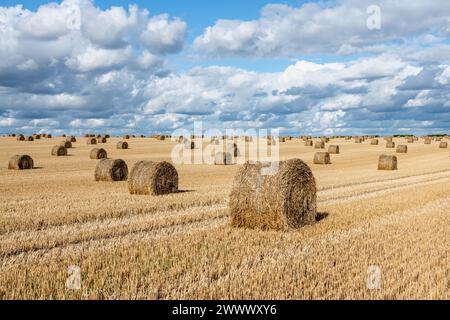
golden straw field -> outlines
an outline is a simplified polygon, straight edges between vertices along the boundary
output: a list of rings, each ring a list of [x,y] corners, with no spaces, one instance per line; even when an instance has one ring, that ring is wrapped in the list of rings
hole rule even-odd
[[[20,142],[11,137],[1,137],[0,145],[0,299],[450,299],[450,149],[440,149],[437,140],[426,146],[422,139],[408,144],[403,137],[394,139],[395,143],[408,145],[408,154],[397,154],[394,149],[387,149],[381,137],[379,145],[371,145],[370,140],[357,144],[354,140],[334,139],[327,143],[339,145],[341,154],[331,154],[331,165],[315,165],[312,160],[317,149],[305,146],[303,140],[295,139],[280,144],[281,160],[300,158],[310,166],[316,179],[318,194],[318,222],[291,232],[260,231],[232,228],[229,224],[228,202],[234,176],[238,166],[190,165],[175,165],[178,172],[180,193],[163,196],[142,196],[129,194],[126,182],[94,182],[94,170],[98,161],[89,159],[90,150],[95,147],[106,148],[109,158],[125,160],[129,169],[140,160],[171,160],[170,153],[176,142],[144,138],[129,139],[130,150],[118,150],[115,145],[122,139],[110,138],[106,144],[88,145],[85,138],[79,136],[66,157],[51,157],[52,147],[62,141],[61,137]],[[34,160],[35,170],[8,170],[8,160],[15,154],[29,154]],[[378,157],[382,154],[396,154],[398,158],[398,171],[377,171]],[[70,265],[81,267],[81,290],[70,290],[65,287]],[[373,290],[367,288],[368,268],[373,265],[380,266],[381,287]]]

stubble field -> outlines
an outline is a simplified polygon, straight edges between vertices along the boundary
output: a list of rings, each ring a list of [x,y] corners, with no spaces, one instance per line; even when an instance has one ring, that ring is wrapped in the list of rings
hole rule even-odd
[[[51,157],[51,147],[63,140],[59,137],[28,142],[2,137],[0,143],[0,299],[417,299],[450,299],[450,164],[449,149],[438,149],[438,141],[426,146],[422,140],[408,145],[408,154],[398,154],[399,171],[377,171],[377,163],[380,153],[394,154],[396,149],[386,149],[382,139],[379,146],[338,139],[331,142],[340,145],[341,154],[332,156],[332,165],[312,165],[313,155],[317,150],[296,139],[281,144],[281,159],[300,158],[310,165],[317,181],[319,220],[316,224],[289,233],[238,229],[229,226],[228,200],[237,166],[191,165],[176,165],[180,180],[181,193],[158,197],[129,195],[126,182],[94,182],[94,171],[97,161],[88,159],[92,147],[80,136],[67,157]],[[141,138],[130,139],[130,150],[116,150],[117,139],[98,145],[108,151],[108,157],[125,159],[130,169],[139,160],[170,160],[170,154],[175,142]],[[29,154],[34,160],[36,169],[20,171],[7,170],[8,159],[15,154]],[[66,289],[68,269],[72,264],[81,268],[81,290]],[[379,289],[368,289],[368,267],[377,265],[382,273]],[[406,144],[403,139],[393,139],[397,143]]]

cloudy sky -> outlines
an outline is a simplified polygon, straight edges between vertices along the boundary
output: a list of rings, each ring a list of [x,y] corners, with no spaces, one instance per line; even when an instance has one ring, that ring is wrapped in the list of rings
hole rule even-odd
[[[58,133],[108,132],[112,134],[169,132],[181,128],[191,128],[194,121],[203,120],[204,128],[279,128],[284,134],[362,134],[425,133],[450,132],[450,0],[399,0],[273,1],[150,0],[120,1],[104,0],[26,1],[2,0],[0,7],[0,133],[18,132],[29,133],[40,131]]]

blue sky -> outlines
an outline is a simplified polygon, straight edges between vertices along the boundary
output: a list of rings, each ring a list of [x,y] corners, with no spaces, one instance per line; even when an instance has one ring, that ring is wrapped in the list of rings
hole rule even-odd
[[[81,133],[87,130],[121,134],[126,132],[145,133],[168,132],[187,127],[200,120],[209,128],[238,129],[278,128],[286,134],[358,134],[427,133],[448,131],[450,127],[450,24],[448,20],[450,5],[449,1],[379,0],[374,10],[372,0],[306,1],[208,1],[204,0],[140,1],[65,0],[54,3],[43,1],[3,0],[0,5],[0,133],[50,131],[56,133]],[[24,9],[10,8],[22,3]]]

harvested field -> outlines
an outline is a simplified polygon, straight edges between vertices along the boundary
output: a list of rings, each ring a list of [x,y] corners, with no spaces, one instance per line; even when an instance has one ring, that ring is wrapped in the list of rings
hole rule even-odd
[[[92,145],[86,143],[86,138],[78,137],[68,157],[53,157],[51,151],[56,142],[51,139],[19,141],[14,137],[0,137],[0,144],[0,286],[0,299],[377,299],[449,299],[450,255],[448,248],[450,241],[450,161],[448,150],[439,148],[440,142],[408,144],[408,153],[398,154],[395,149],[387,149],[385,144],[357,143],[352,139],[331,139],[330,144],[339,146],[341,153],[334,155],[330,165],[313,165],[313,159],[317,149],[309,147],[300,139],[287,140],[280,144],[281,160],[300,158],[313,170],[317,189],[317,222],[289,232],[265,231],[231,227],[228,206],[234,178],[240,165],[174,165],[178,173],[178,193],[159,196],[130,194],[127,181],[109,182],[95,182],[94,172],[98,162],[90,159]],[[124,138],[109,138],[103,146],[110,159],[123,159],[130,170],[139,161],[171,161],[170,154],[177,142],[131,137],[132,148],[128,150],[118,149],[116,144]],[[27,154],[34,160],[34,170],[7,170],[11,156]],[[67,290],[66,285],[70,265],[79,266],[82,272],[81,290]],[[377,171],[378,159],[381,154],[394,155],[399,159],[398,171]],[[374,291],[367,288],[368,268],[373,265],[379,266],[382,276],[380,288]],[[396,145],[405,144],[405,138],[393,138]]]

